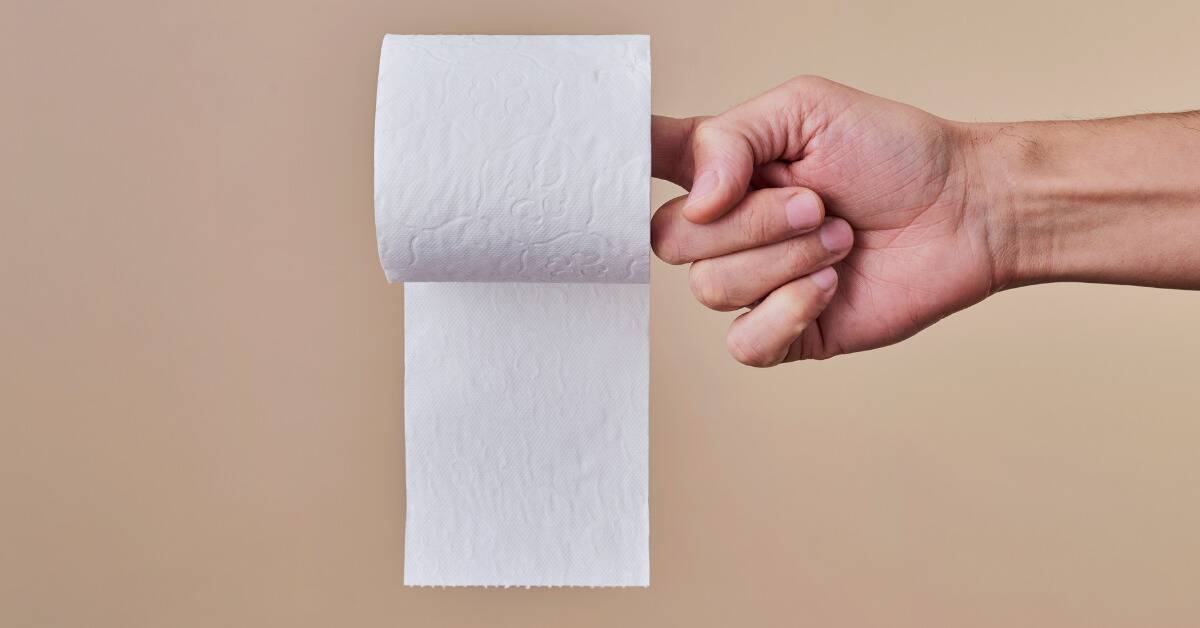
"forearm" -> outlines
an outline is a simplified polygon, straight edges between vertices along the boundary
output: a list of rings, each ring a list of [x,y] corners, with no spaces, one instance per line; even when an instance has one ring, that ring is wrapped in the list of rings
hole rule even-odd
[[[995,289],[1053,281],[1080,281],[1200,289],[1200,112],[1138,116],[1093,121],[966,125],[964,132],[973,180],[972,202],[982,205],[995,269]]]

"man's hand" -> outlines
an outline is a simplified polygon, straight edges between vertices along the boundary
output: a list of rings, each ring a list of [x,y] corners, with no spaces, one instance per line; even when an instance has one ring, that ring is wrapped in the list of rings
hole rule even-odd
[[[979,201],[972,173],[977,170],[969,128],[905,105],[875,97],[820,78],[800,77],[716,117],[681,119],[654,117],[654,175],[688,188],[691,194],[668,201],[656,213],[652,222],[652,247],[669,264],[689,263],[692,292],[706,306],[723,311],[751,307],[733,322],[726,339],[731,354],[746,365],[769,366],[785,361],[826,357],[888,345],[906,338],[951,313],[982,300],[1007,280],[997,267],[998,249],[991,235],[997,216]]]

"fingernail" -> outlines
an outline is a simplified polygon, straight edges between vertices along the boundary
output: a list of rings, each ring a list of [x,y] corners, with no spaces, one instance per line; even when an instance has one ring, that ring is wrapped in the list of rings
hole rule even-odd
[[[701,199],[715,191],[718,185],[719,181],[717,173],[713,171],[704,171],[695,178],[685,206],[690,205],[695,201]]]
[[[784,208],[788,224],[792,229],[799,230],[810,229],[818,224],[821,219],[821,212],[815,194],[803,192],[790,197]]]
[[[837,281],[837,272],[831,267],[826,267],[810,275],[810,279],[823,291],[827,291],[833,288]]]
[[[828,220],[822,226],[819,231],[819,239],[828,252],[838,253],[848,249],[851,245],[853,241],[853,236],[852,231],[848,223],[843,220]]]

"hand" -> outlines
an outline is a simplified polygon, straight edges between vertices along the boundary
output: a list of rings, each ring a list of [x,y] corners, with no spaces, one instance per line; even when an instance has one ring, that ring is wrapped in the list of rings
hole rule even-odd
[[[989,236],[994,220],[972,187],[975,164],[969,128],[905,105],[879,98],[821,78],[799,77],[716,117],[681,119],[654,117],[654,174],[691,190],[689,195],[666,202],[652,220],[652,245],[657,255],[670,264],[690,263],[691,290],[704,305],[722,311],[751,307],[733,322],[727,336],[728,349],[738,361],[757,367],[865,350],[898,342],[955,311],[984,299],[1002,284]]]

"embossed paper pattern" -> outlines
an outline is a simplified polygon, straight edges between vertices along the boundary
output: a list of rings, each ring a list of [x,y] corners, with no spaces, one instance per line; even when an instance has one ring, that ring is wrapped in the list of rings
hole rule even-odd
[[[375,129],[375,206],[380,259],[389,281],[405,281],[406,584],[457,586],[646,586],[649,579],[647,482],[648,394],[649,40],[643,36],[386,36],[381,55]]]

